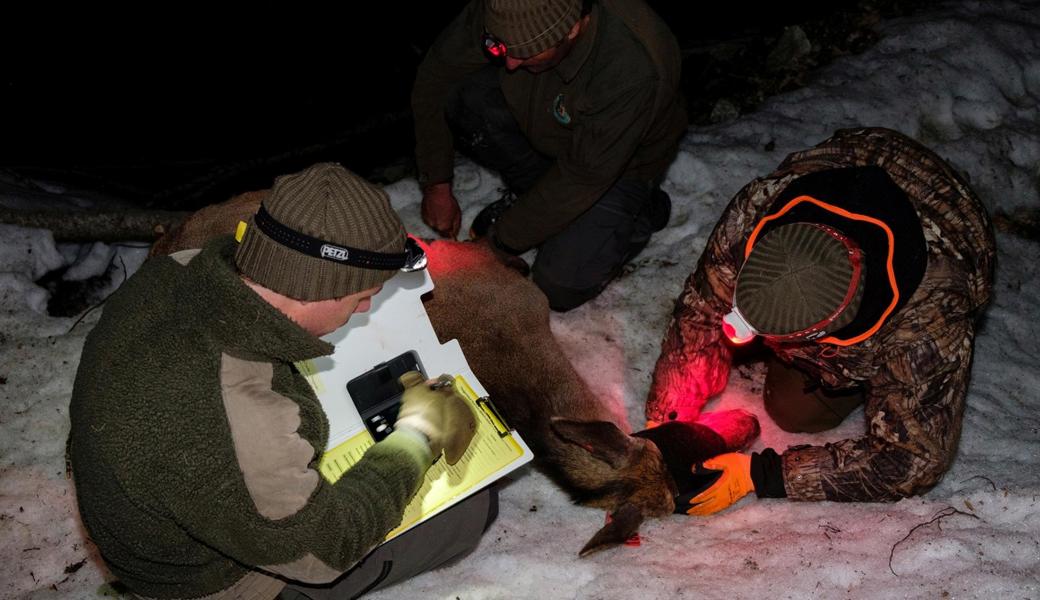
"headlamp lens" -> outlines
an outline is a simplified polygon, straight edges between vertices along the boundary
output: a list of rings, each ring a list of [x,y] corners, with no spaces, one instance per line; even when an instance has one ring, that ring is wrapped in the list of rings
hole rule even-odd
[[[405,248],[406,256],[405,264],[401,269],[402,272],[412,272],[425,269],[428,263],[427,257],[421,246],[412,238],[408,237],[406,240],[406,244]]]
[[[752,327],[747,323],[737,309],[734,306],[733,310],[725,315],[722,320],[722,326],[723,332],[727,339],[734,344],[741,345],[749,342],[755,337],[756,333]]]
[[[482,37],[482,43],[484,50],[491,58],[498,59],[504,59],[507,53],[507,47],[503,42],[489,33],[485,32]]]

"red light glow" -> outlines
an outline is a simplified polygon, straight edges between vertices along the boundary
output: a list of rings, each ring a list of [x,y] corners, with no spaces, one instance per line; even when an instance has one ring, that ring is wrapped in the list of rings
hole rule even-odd
[[[733,344],[740,345],[745,344],[753,339],[752,337],[742,339],[737,333],[734,327],[729,323],[724,321],[722,324],[723,333]]]
[[[482,39],[482,43],[486,52],[492,57],[497,59],[505,57],[507,53],[507,49],[504,43],[493,36],[491,34],[485,33]]]

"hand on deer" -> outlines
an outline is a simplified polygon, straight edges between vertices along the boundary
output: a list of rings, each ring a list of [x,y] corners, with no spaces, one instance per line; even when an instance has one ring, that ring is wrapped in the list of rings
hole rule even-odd
[[[410,371],[398,378],[405,388],[395,427],[412,429],[421,433],[427,438],[434,461],[443,453],[449,465],[454,465],[459,461],[475,434],[477,423],[468,403],[455,391],[452,377],[444,374],[436,380],[424,381],[419,371]]]
[[[755,489],[750,473],[751,463],[751,456],[740,453],[727,453],[715,457],[695,466],[722,472],[717,481],[704,491],[690,499],[690,507],[685,513],[695,516],[707,516],[726,509]]]
[[[421,219],[439,235],[453,240],[457,238],[461,225],[461,210],[457,200],[453,194],[450,182],[445,182],[428,185],[423,191],[423,196],[421,204]]]

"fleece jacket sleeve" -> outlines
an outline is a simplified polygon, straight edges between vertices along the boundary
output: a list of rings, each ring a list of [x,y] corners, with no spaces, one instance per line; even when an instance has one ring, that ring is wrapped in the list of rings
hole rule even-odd
[[[333,485],[322,478],[305,505],[294,514],[274,521],[259,514],[248,493],[234,481],[185,480],[180,483],[193,489],[171,498],[169,509],[192,528],[192,535],[241,563],[261,568],[303,582],[318,583],[331,581],[347,570],[382,540],[388,532],[399,524],[405,507],[418,488],[431,460],[429,449],[421,439],[406,432],[396,432],[368,450],[362,459]]]

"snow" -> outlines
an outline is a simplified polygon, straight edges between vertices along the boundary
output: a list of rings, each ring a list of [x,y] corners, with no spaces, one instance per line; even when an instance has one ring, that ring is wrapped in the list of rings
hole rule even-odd
[[[998,232],[999,259],[994,298],[980,329],[959,454],[943,481],[928,494],[889,504],[798,503],[748,498],[711,519],[673,516],[644,524],[641,547],[624,547],[579,560],[576,552],[604,521],[602,511],[576,506],[539,472],[528,469],[501,489],[501,513],[474,555],[375,594],[371,598],[845,598],[1040,598],[1040,484],[1036,475],[1040,457],[1040,330],[1034,307],[1040,304],[1040,244]],[[1040,2],[963,1],[938,3],[923,13],[879,24],[882,40],[863,54],[842,58],[816,74],[805,88],[770,99],[759,111],[719,125],[691,129],[664,185],[675,203],[671,222],[618,281],[587,306],[553,318],[552,327],[573,362],[604,401],[639,428],[650,375],[673,302],[725,204],[747,181],[771,171],[787,153],[814,145],[838,128],[863,125],[893,127],[925,143],[967,176],[991,212],[1040,208]],[[0,598],[93,598],[114,594],[76,515],[73,489],[64,472],[64,441],[68,431],[68,403],[83,341],[101,310],[82,319],[46,316],[47,291],[31,283],[45,271],[68,264],[73,279],[115,272],[103,295],[139,266],[144,249],[100,245],[59,249],[48,232],[0,226],[0,563]],[[709,409],[742,407],[760,415],[764,429],[753,449],[843,439],[863,432],[862,411],[827,434],[797,435],[778,431],[761,409],[762,368],[752,365],[735,368],[729,388]],[[454,184],[468,222],[501,184],[495,176],[460,158]],[[412,231],[429,236],[419,217],[419,192],[414,179],[388,186],[394,206]],[[0,202],[17,206],[20,197],[5,190]]]

